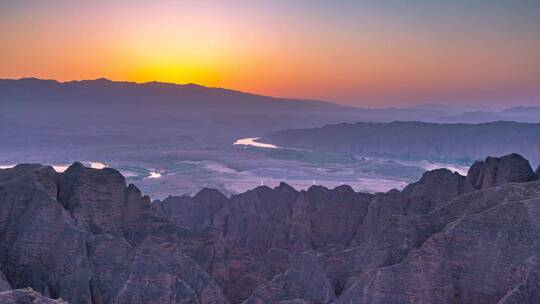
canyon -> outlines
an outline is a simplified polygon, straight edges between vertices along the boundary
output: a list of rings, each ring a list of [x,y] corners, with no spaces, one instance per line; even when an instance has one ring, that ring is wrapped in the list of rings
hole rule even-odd
[[[285,183],[273,188],[262,186],[246,192],[228,197],[214,189],[204,189],[193,196],[174,196],[152,201],[113,168],[93,169],[76,162],[62,173],[55,172],[52,167],[35,164],[24,164],[0,171],[0,299],[6,303],[199,303],[522,303],[540,302],[540,181],[527,160],[516,154],[475,162],[466,177],[443,168],[426,172],[418,182],[410,184],[401,191],[371,194],[356,192],[346,184],[330,190],[318,185],[299,192]]]

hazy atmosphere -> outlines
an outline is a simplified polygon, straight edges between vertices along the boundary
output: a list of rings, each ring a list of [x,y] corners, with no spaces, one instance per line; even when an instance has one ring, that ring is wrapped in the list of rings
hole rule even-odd
[[[534,0],[288,1],[200,0],[112,1],[0,0],[0,304],[525,304],[540,303],[540,1]]]
[[[435,103],[450,105],[531,105],[540,103],[540,3],[534,0],[412,1],[204,1],[62,1],[58,0],[14,1],[0,1],[0,78],[35,77],[63,81],[102,78],[140,82],[157,81],[179,83],[194,83],[280,97],[323,100],[359,106],[380,107]]]

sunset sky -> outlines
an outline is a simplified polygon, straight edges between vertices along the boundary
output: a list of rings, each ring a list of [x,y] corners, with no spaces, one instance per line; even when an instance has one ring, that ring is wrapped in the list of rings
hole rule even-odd
[[[467,104],[540,104],[540,0],[514,0],[440,1],[436,0],[308,1],[126,1],[0,0],[0,78],[38,77],[63,81],[101,78],[142,82],[159,81],[217,86],[274,96],[317,99],[363,106],[401,106],[424,103]]]

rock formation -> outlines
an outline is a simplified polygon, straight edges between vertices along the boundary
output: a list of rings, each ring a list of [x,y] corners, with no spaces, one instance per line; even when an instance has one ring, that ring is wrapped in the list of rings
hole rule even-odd
[[[402,191],[372,194],[358,193],[347,185],[332,189],[316,186],[300,192],[282,182],[276,189],[263,186],[229,198],[212,189],[204,189],[195,196],[172,197],[151,203],[134,185],[127,185],[123,176],[114,169],[89,169],[77,162],[63,173],[57,173],[50,167],[38,165],[20,165],[0,172],[0,302],[5,303],[154,303],[499,303],[540,303],[540,185],[527,160],[514,154],[499,158],[489,158],[472,166],[467,177],[443,169],[426,172],[419,181],[408,186]]]
[[[0,292],[0,303],[9,304],[66,304],[69,303],[61,299],[55,300],[46,297],[30,288],[23,289],[13,290],[2,292]]]
[[[209,272],[220,272],[219,265],[224,253],[224,245],[219,235],[210,230],[185,230],[153,214],[148,197],[143,197],[133,184],[126,188],[125,180],[116,170],[110,169],[99,170],[86,168],[76,162],[65,173],[57,174],[51,168],[37,165],[26,165],[0,171],[0,259],[3,273],[12,288],[30,287],[48,297],[65,299],[71,303],[186,303],[193,300],[202,303],[227,303],[217,282]]]
[[[498,186],[506,183],[515,182],[526,182],[536,179],[536,174],[532,169],[528,161],[518,154],[512,154],[499,158],[489,157],[484,161],[478,161],[473,164],[470,169],[467,178],[471,185],[477,189]]]

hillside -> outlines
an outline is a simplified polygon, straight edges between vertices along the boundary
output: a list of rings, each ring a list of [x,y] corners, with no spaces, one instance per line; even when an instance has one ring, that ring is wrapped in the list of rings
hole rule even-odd
[[[206,189],[194,196],[170,197],[164,200],[152,202],[133,185],[126,185],[124,177],[114,169],[89,169],[77,162],[63,173],[57,173],[50,167],[38,165],[22,165],[0,171],[0,299],[19,303],[32,299],[41,303],[57,303],[46,298],[62,299],[70,303],[94,304],[117,303],[287,303],[534,303],[540,301],[537,287],[540,282],[540,184],[528,161],[515,154],[474,163],[467,177],[442,169],[428,172],[417,182],[400,191],[395,190],[374,195],[354,192],[348,185],[330,189],[315,185],[305,191],[298,191],[284,183],[275,188],[263,186],[228,198],[216,190]]]
[[[130,144],[135,140],[141,145],[148,145],[149,140],[159,141],[168,136],[173,142],[178,137],[183,138],[182,143],[185,147],[201,144],[201,136],[207,143],[229,143],[237,138],[279,129],[279,126],[293,127],[306,126],[316,126],[322,123],[337,122],[354,117],[349,112],[352,108],[324,102],[303,100],[281,99],[216,88],[210,88],[192,84],[184,85],[154,82],[141,84],[129,82],[116,82],[104,79],[82,81],[62,82],[30,78],[17,80],[0,80],[0,113],[9,119],[9,123],[0,126],[11,132],[3,132],[2,136],[25,137],[34,141],[53,141],[58,145],[78,145],[71,137],[87,137],[85,141],[86,145],[97,145],[90,136],[117,136],[116,144]],[[21,145],[27,152],[31,147]]]
[[[55,135],[77,134],[81,135],[111,133],[140,137],[141,141],[157,134],[177,134],[194,137],[203,134],[211,140],[229,140],[245,136],[259,136],[264,133],[290,128],[304,128],[333,123],[360,121],[370,122],[411,121],[439,121],[468,122],[467,113],[457,113],[441,107],[425,107],[370,109],[339,105],[327,102],[269,97],[220,88],[213,88],[192,84],[183,85],[157,82],[141,83],[112,81],[104,79],[62,82],[32,78],[25,78],[17,80],[0,79],[0,114],[10,120],[6,127],[24,135],[35,136],[36,131],[46,138]],[[491,121],[500,119],[522,121],[540,121],[540,117],[534,113],[515,109],[504,112],[484,112],[487,116],[483,118],[471,117],[471,121],[484,120]]]
[[[319,128],[278,131],[267,135],[261,141],[281,146],[319,151],[330,151],[365,156],[388,157],[411,159],[427,159],[441,161],[459,161],[470,162],[488,155],[498,155],[517,152],[523,155],[535,163],[540,162],[540,124],[502,122],[497,122],[478,124],[442,124],[415,122],[365,123],[327,125]]]

